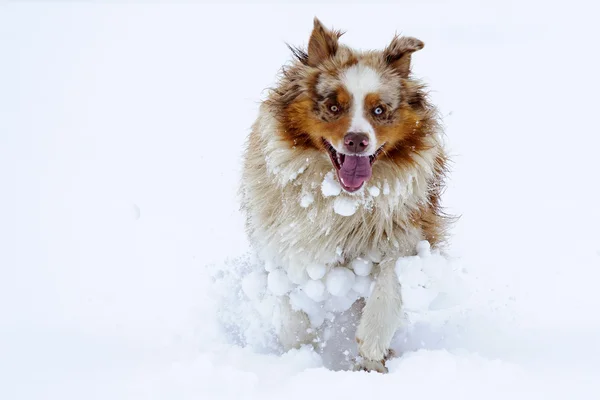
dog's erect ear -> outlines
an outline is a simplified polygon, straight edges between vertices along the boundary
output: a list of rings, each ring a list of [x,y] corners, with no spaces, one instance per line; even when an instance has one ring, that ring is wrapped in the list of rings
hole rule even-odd
[[[386,62],[399,72],[400,76],[404,78],[407,78],[410,72],[411,53],[419,50],[424,47],[424,43],[418,39],[411,37],[402,37],[396,36],[384,51],[384,55]]]
[[[321,22],[315,17],[314,22],[314,27],[308,45],[308,64],[314,67],[333,56],[334,56],[338,48],[338,39],[343,33],[339,31],[331,31],[325,28]]]

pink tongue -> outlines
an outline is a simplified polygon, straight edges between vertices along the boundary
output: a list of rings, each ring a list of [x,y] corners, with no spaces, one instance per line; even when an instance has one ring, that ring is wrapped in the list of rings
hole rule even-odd
[[[339,171],[339,175],[344,186],[351,188],[358,188],[371,177],[372,170],[369,157],[345,155],[344,163]]]

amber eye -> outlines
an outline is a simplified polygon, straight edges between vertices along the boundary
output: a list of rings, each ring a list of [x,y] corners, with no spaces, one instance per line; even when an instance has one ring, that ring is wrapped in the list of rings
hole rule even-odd
[[[339,106],[338,106],[335,104],[331,105],[330,104],[329,108],[331,112],[335,113],[339,112]]]
[[[373,115],[374,114],[378,116],[382,114],[383,114],[384,110],[383,111],[383,107],[379,106],[380,107],[376,107],[373,111]]]

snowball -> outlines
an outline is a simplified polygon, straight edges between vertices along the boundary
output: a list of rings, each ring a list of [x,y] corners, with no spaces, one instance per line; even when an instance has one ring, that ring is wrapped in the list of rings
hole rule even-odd
[[[301,197],[300,202],[301,207],[306,208],[311,204],[314,202],[314,197],[312,193],[306,193]]]
[[[275,269],[268,274],[268,288],[270,292],[277,296],[280,296],[285,294],[291,290],[291,284],[285,271],[281,269]]]
[[[269,260],[268,260],[264,262],[264,269],[268,272],[270,272],[276,269],[277,267],[277,266],[273,261]]]
[[[334,177],[334,173],[331,171],[326,174],[322,183],[321,188],[322,193],[324,197],[336,196],[340,194],[342,189],[339,183]]]
[[[359,295],[363,297],[368,297],[370,293],[371,289],[372,279],[368,276],[356,276],[354,284],[351,289],[356,292]]]
[[[378,197],[380,193],[380,189],[376,186],[371,186],[368,188],[368,192],[374,197]]]
[[[326,266],[322,264],[309,264],[306,269],[308,274],[311,279],[316,280],[322,279],[325,275],[326,271]]]
[[[420,257],[425,257],[431,255],[431,247],[429,242],[425,240],[423,240],[418,243],[416,247],[417,252]]]
[[[311,323],[311,326],[316,327],[320,326],[323,323],[325,315],[325,311],[321,305],[317,303],[307,296],[303,291],[298,289],[293,291],[289,294],[290,304],[293,310],[300,311],[304,311],[307,315]]]
[[[336,267],[330,271],[327,275],[326,280],[326,284],[328,292],[335,296],[345,296],[349,292],[353,285],[355,280],[355,276],[353,272],[349,269],[344,267]]]
[[[320,280],[308,280],[304,285],[302,289],[306,294],[309,298],[317,302],[323,301],[325,297],[325,284]]]
[[[246,296],[252,300],[260,298],[264,294],[267,284],[267,275],[262,271],[256,271],[249,273],[242,281],[242,289]]]
[[[359,258],[354,259],[351,263],[351,266],[354,271],[355,274],[361,276],[368,276],[371,272],[373,265],[373,264],[370,260]]]
[[[344,196],[345,197],[339,197],[335,199],[334,204],[334,211],[338,214],[344,216],[349,216],[353,215],[356,211],[358,207],[358,200],[356,199]]]
[[[305,282],[309,280],[306,269],[303,263],[299,261],[295,261],[290,264],[287,270],[287,275],[289,280],[293,283],[297,285],[301,285],[305,283]]]

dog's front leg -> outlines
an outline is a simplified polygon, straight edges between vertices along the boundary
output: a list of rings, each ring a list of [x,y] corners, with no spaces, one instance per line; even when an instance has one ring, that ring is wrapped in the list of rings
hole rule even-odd
[[[380,372],[387,372],[385,362],[390,353],[390,348],[391,341],[402,320],[402,310],[401,287],[395,271],[395,259],[386,259],[379,264],[380,272],[376,279],[375,286],[363,310],[356,335],[360,359],[357,364],[357,369],[368,370],[374,370]]]

